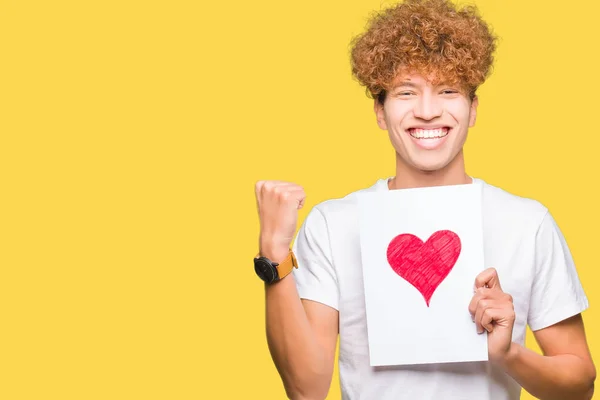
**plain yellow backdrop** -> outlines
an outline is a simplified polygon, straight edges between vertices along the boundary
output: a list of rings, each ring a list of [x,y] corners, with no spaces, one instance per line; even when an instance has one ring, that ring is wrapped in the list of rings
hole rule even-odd
[[[350,75],[347,44],[363,28],[369,13],[392,3],[375,1],[113,1],[3,1],[0,9],[0,399],[277,399],[286,398],[265,341],[263,286],[252,270],[259,229],[253,190],[257,179],[291,180],[305,186],[308,202],[300,214],[300,223],[315,203],[357,190],[394,173],[394,154],[385,132],[376,127],[371,101]],[[569,243],[592,308],[583,315],[594,357],[600,362],[598,231],[600,224],[598,184],[599,159],[597,25],[598,3],[582,0],[566,2],[481,0],[476,2],[501,39],[493,75],[480,91],[479,118],[466,144],[467,172],[518,195],[535,198],[551,209]],[[336,374],[329,399],[341,397]]]

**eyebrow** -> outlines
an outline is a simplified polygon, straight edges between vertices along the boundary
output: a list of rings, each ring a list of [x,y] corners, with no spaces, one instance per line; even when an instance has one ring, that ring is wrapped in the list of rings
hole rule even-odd
[[[397,83],[399,84],[394,85],[394,88],[396,88],[404,86],[416,88],[417,86],[416,84],[412,82],[407,80],[408,81],[404,81]]]

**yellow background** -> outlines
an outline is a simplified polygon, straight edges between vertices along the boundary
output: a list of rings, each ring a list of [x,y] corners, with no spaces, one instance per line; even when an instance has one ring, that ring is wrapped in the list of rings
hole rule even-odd
[[[294,180],[306,188],[308,205],[301,211],[300,223],[315,203],[356,190],[394,173],[394,155],[385,132],[376,127],[371,102],[350,76],[347,47],[352,36],[360,32],[370,12],[390,3],[375,1],[99,1],[1,1],[0,6],[0,399],[278,399],[286,397],[267,349],[264,331],[263,286],[254,274],[251,261],[257,250],[258,224],[253,189],[258,179]],[[598,241],[600,195],[597,190],[599,158],[597,28],[598,3],[583,0],[555,3],[542,1],[476,1],[501,38],[494,73],[480,91],[479,117],[466,146],[467,172],[519,195],[536,198],[551,209],[571,248],[592,307],[584,315],[593,355],[600,364]],[[341,397],[336,374],[329,399]]]

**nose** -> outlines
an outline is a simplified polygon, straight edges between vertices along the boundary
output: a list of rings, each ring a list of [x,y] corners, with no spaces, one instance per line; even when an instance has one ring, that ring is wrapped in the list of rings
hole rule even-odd
[[[434,96],[428,93],[424,93],[424,94],[420,96],[415,103],[414,111],[414,116],[421,119],[426,120],[431,120],[438,117],[442,114],[442,108],[440,103],[438,99]]]

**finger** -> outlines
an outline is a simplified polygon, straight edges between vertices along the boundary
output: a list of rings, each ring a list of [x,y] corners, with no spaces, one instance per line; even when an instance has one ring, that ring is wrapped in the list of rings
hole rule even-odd
[[[474,316],[477,307],[477,303],[482,299],[498,300],[507,301],[512,301],[512,297],[498,289],[492,289],[484,287],[481,287],[476,290],[474,295],[468,307],[470,314]]]
[[[300,209],[304,206],[306,197],[304,194],[300,199],[298,205],[298,209]]]
[[[489,307],[482,313],[481,322],[482,327],[489,333],[493,331],[494,327],[494,322],[499,321],[505,318],[503,314],[506,314],[508,310],[501,308]]]
[[[292,192],[299,186],[292,183],[282,182],[267,182],[263,188],[263,199],[268,199],[277,203],[287,203],[290,197]]]
[[[271,193],[278,194],[280,194],[290,190],[296,187],[297,187],[297,185],[293,183],[290,182],[274,181],[272,186],[271,189]]]
[[[484,329],[491,333],[490,327],[485,325],[483,317],[489,309],[497,308],[499,306],[497,300],[487,299],[483,299],[479,301],[475,315],[475,321],[478,334],[479,333],[483,333]]]
[[[304,206],[305,201],[306,197],[304,190],[301,188],[296,188],[298,189],[293,189],[290,193],[290,197],[289,201],[291,202],[291,206],[299,210],[300,209]]]
[[[284,204],[292,208],[297,209],[301,208],[303,206],[305,197],[306,197],[303,188],[296,186],[291,187],[286,187],[279,193],[278,198],[279,202]]]
[[[270,192],[275,185],[274,181],[265,180],[267,181],[260,181],[257,185],[257,195],[259,198]]]
[[[472,298],[468,308],[473,319],[476,311],[478,302],[482,299],[488,297],[488,292],[489,294],[490,289],[486,288],[480,288],[475,291],[475,292],[474,296]]]
[[[262,189],[266,181],[264,180],[260,180],[255,183],[255,193],[257,200],[262,192]]]
[[[281,191],[283,187],[287,186],[294,185],[293,183],[283,181],[273,180],[263,180],[256,183],[257,195],[267,195],[276,192]]]
[[[497,288],[502,290],[497,272],[495,268],[488,268],[482,272],[476,277],[475,282],[475,289],[482,287],[493,288]]]

